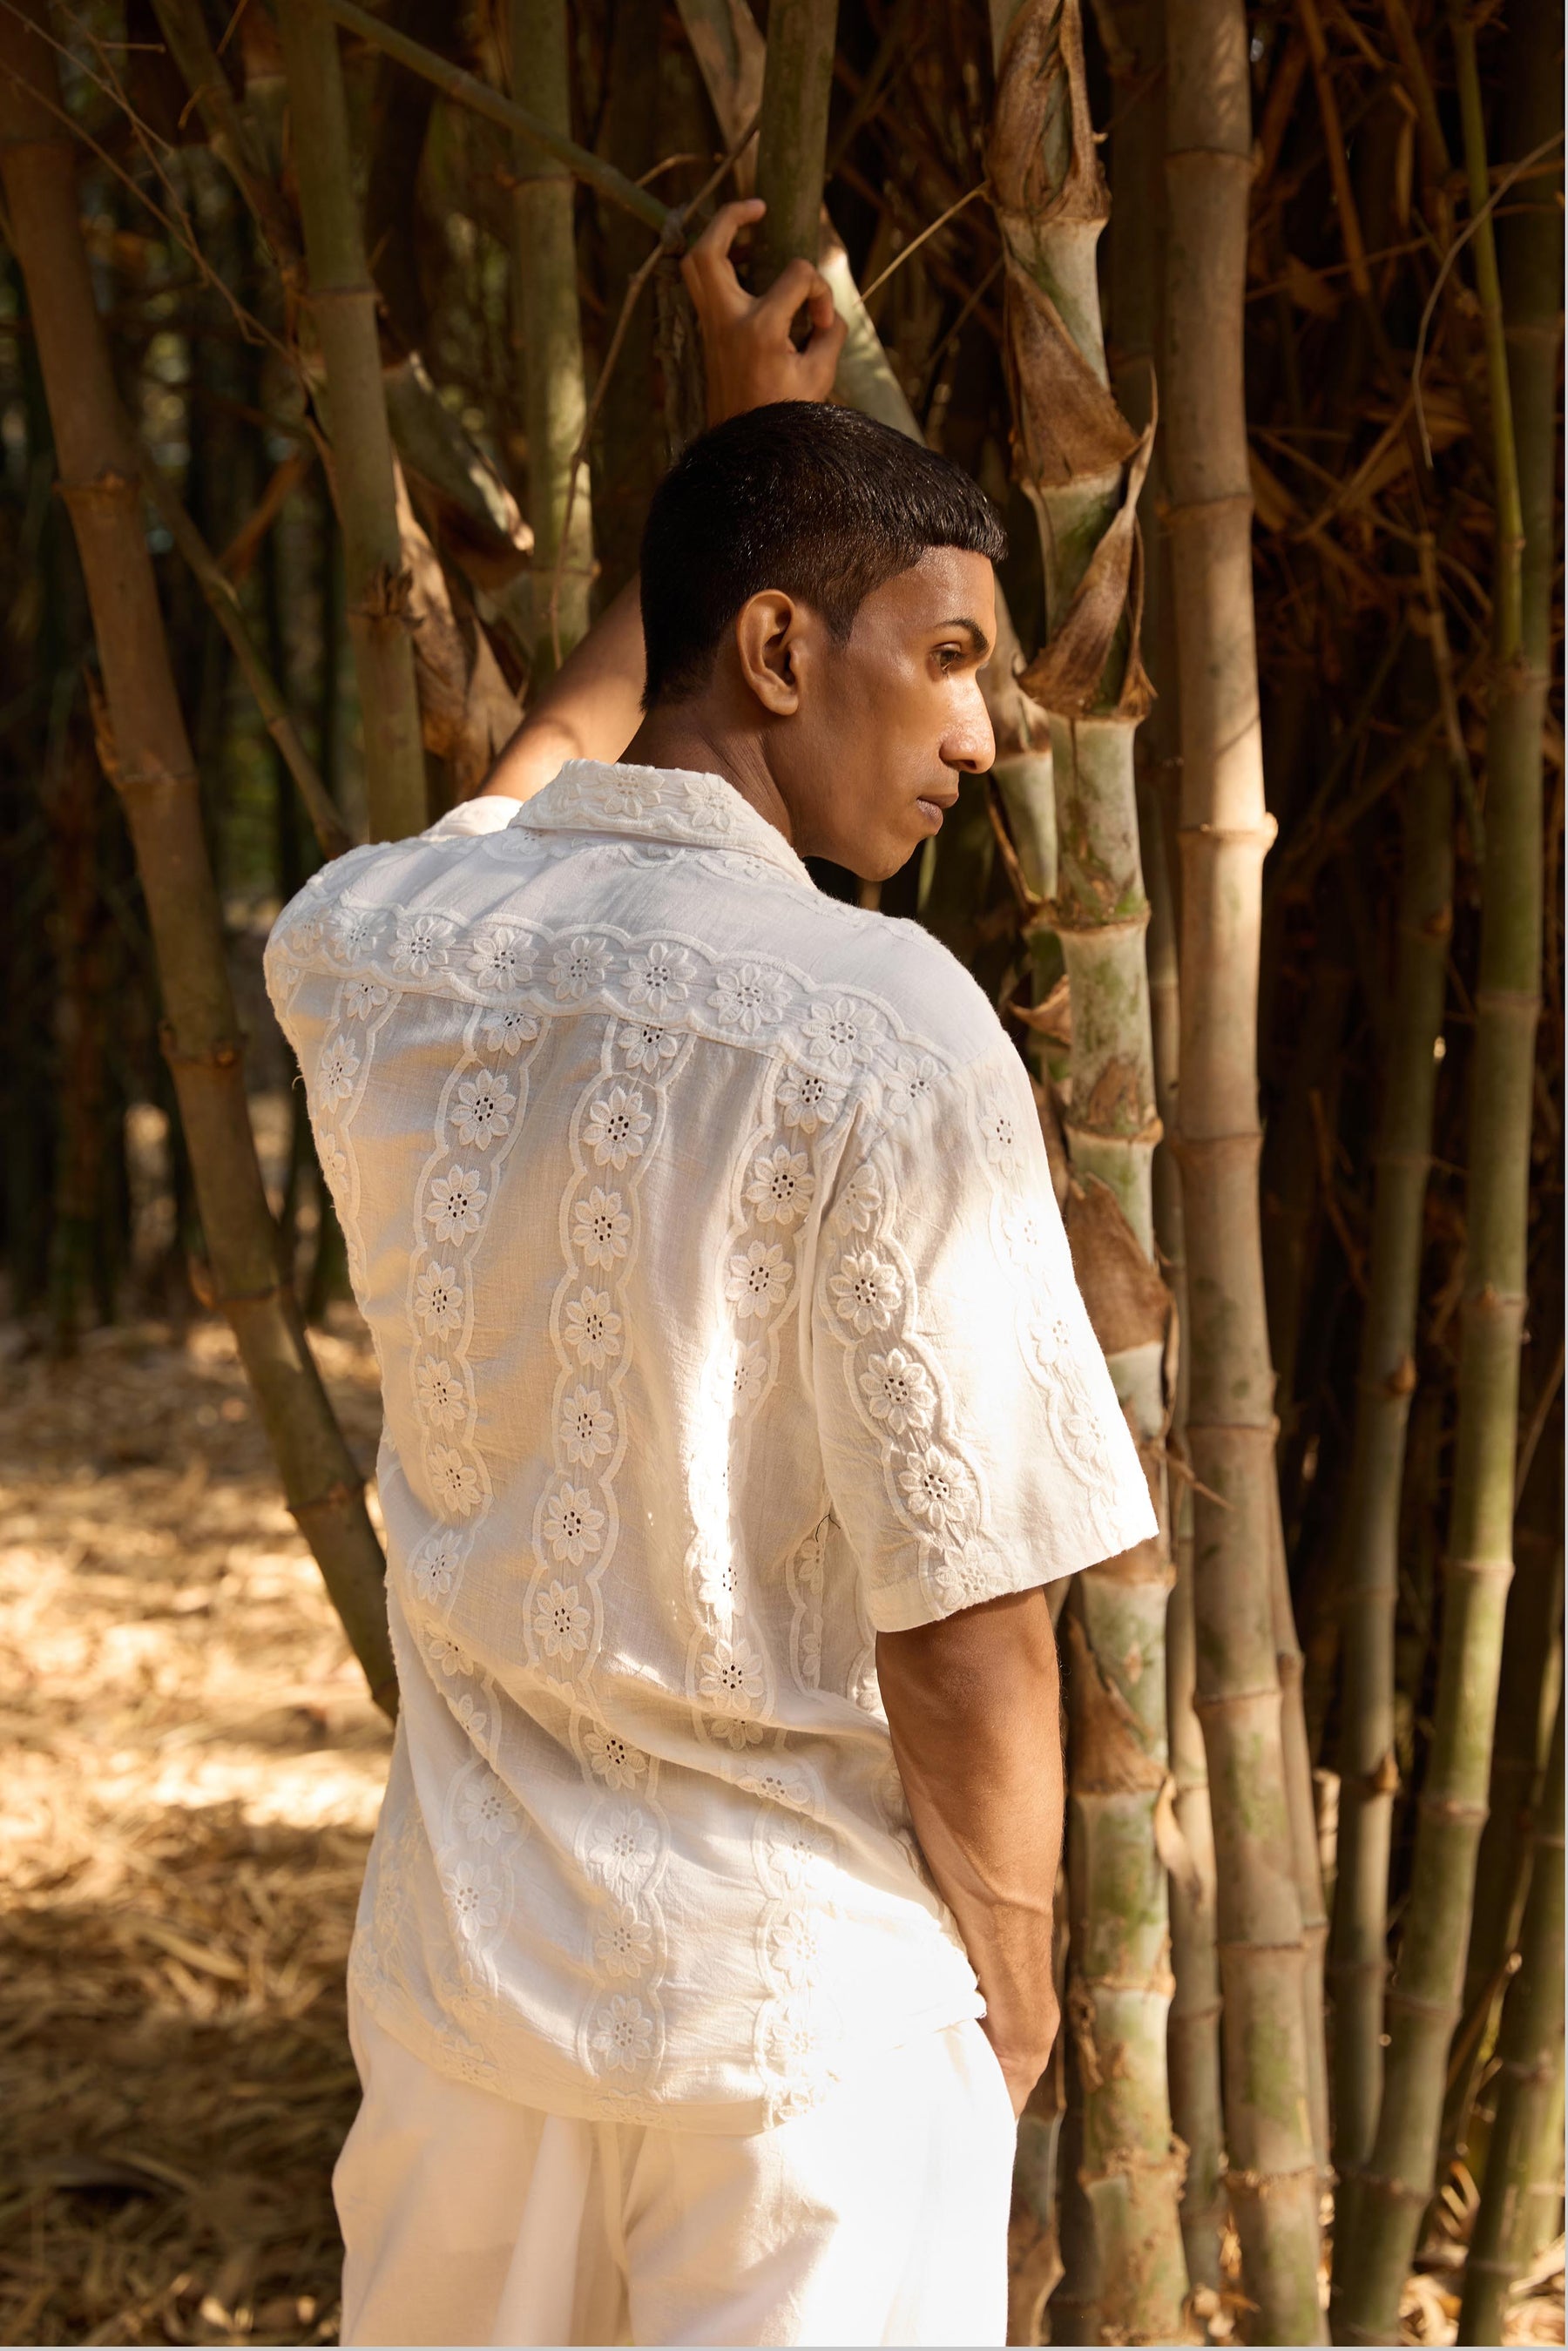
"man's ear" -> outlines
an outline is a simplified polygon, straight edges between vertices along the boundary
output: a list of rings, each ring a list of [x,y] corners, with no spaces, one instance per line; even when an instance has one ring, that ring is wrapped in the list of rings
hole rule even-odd
[[[751,596],[737,615],[734,626],[734,643],[743,680],[766,711],[771,716],[790,716],[799,710],[800,695],[799,666],[806,617],[800,605],[782,591],[766,590]]]

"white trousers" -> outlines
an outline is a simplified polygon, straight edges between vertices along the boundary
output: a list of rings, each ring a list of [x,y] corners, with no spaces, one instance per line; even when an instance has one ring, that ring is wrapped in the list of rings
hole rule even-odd
[[[1007,2230],[1016,2128],[1001,2070],[978,2025],[969,2021],[873,2060],[820,2106],[754,2136],[727,2137],[574,2120],[530,2108],[439,2074],[351,2003],[350,2031],[365,2096],[333,2176],[345,2250],[341,2342],[346,2346],[577,2345],[1002,2346],[1006,2340]]]

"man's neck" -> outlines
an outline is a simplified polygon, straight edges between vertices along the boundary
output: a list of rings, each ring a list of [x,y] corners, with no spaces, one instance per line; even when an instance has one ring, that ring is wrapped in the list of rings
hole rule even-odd
[[[755,733],[706,722],[699,705],[679,705],[673,707],[656,707],[646,715],[638,732],[621,757],[628,764],[714,774],[722,778],[792,846],[796,843],[791,816],[770,771],[764,751]]]

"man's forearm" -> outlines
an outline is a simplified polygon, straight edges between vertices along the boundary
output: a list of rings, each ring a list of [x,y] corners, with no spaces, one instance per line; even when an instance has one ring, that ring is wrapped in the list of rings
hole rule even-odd
[[[1061,1835],[1062,1773],[1055,1639],[1042,1590],[994,1602],[915,1632],[878,1637],[878,1671],[894,1750],[917,1837],[935,1881],[952,1910],[988,2005],[986,2024],[1019,2108],[1048,2059],[1058,2022],[1052,1968],[1054,1896]]]
[[[564,664],[499,756],[481,791],[526,800],[549,783],[568,758],[618,759],[637,730],[645,673],[638,580],[634,578],[612,602]]]

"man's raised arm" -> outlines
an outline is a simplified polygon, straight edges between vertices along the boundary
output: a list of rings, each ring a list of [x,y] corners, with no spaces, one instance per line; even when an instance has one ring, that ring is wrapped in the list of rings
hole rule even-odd
[[[877,1673],[896,1760],[919,1843],[933,1877],[956,1922],[988,2010],[984,2022],[1019,2114],[1049,2057],[1059,2022],[1052,1969],[1053,1913],[1062,1820],[1062,1761],[1056,1642],[1044,1591],[1039,1588],[995,1599],[909,1631],[878,1633]]]
[[[682,263],[683,275],[696,310],[704,350],[710,424],[778,401],[828,399],[846,330],[824,277],[804,259],[790,263],[767,294],[756,298],[741,286],[730,255],[736,237],[766,212],[761,199],[750,199],[724,205]],[[497,761],[481,791],[526,800],[548,783],[569,758],[618,760],[638,728],[644,674],[638,581],[634,579],[617,595],[546,688]],[[805,340],[798,347],[791,337],[791,321],[803,308],[809,323]]]

